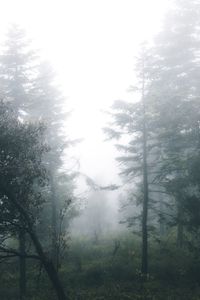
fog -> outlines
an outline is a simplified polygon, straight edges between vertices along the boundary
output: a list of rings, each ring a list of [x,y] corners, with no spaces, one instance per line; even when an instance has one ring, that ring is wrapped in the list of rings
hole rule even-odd
[[[40,50],[40,55],[51,62],[57,73],[57,81],[66,96],[66,110],[72,111],[71,117],[66,122],[66,134],[72,139],[83,139],[78,146],[67,152],[67,156],[79,161],[79,171],[93,178],[98,178],[97,183],[101,185],[120,184],[119,169],[115,159],[116,150],[112,143],[106,141],[102,128],[106,126],[109,120],[107,113],[114,100],[120,99],[132,101],[133,95],[127,90],[134,82],[134,60],[141,42],[146,39],[150,40],[159,27],[168,2],[155,0],[150,2],[146,0],[140,1],[79,1],[29,1],[21,0],[1,2],[1,18],[0,22],[2,41],[9,24],[15,22],[24,28],[35,46]],[[108,201],[113,203],[114,215],[118,209],[118,196],[109,192]],[[77,194],[87,192],[87,187],[78,180]],[[70,158],[67,157],[67,164]]]
[[[99,299],[114,300],[136,299],[169,300],[200,299],[200,262],[199,258],[200,236],[200,92],[199,84],[200,64],[200,2],[196,0],[40,0],[0,0],[1,5],[0,28],[0,270],[0,300],[95,300]]]
[[[97,175],[105,184],[116,181],[118,170],[113,156],[114,146],[104,142],[105,138],[101,128],[105,126],[108,118],[105,113],[116,99],[132,100],[133,95],[127,91],[134,82],[134,60],[141,42],[152,37],[159,29],[163,14],[169,2],[156,0],[150,2],[146,0],[140,1],[91,1],[76,1],[56,1],[52,0],[34,1],[21,0],[17,1],[1,1],[0,32],[3,40],[9,24],[16,23],[26,30],[27,34],[39,50],[41,55],[52,63],[57,73],[57,80],[67,98],[66,103],[67,110],[73,110],[71,118],[67,121],[66,132],[72,138],[83,138],[82,143],[73,151],[80,162],[81,171],[92,177]],[[110,170],[105,173],[105,165]]]

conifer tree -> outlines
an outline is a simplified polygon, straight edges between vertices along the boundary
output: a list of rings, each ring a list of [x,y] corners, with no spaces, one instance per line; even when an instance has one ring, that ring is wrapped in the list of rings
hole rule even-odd
[[[162,30],[157,36],[155,40],[155,44],[152,50],[153,54],[153,59],[151,62],[151,79],[152,107],[156,117],[154,121],[155,131],[159,144],[160,151],[162,155],[158,163],[160,171],[156,181],[175,199],[176,211],[175,217],[177,225],[177,242],[180,247],[183,243],[183,230],[187,217],[187,210],[185,205],[196,188],[191,176],[193,163],[198,161],[199,151],[199,122],[200,118],[199,101],[199,85],[198,81],[199,67],[199,26],[200,6],[198,1],[194,1],[176,0],[173,7],[167,14]]]
[[[149,58],[148,51],[144,46],[139,57],[138,58],[137,63],[138,85],[133,89],[137,91],[134,102],[130,103],[127,103],[123,101],[114,101],[112,116],[114,121],[111,127],[104,130],[109,136],[111,138],[119,139],[124,136],[124,140],[130,140],[127,144],[120,143],[117,148],[125,153],[116,159],[125,167],[121,174],[125,176],[125,181],[128,181],[132,188],[136,190],[137,186],[139,187],[140,193],[135,196],[142,203],[141,218],[142,248],[141,273],[146,277],[148,270],[148,222],[149,200],[149,183],[150,175],[149,165],[152,157],[149,152],[150,148],[153,148],[151,124],[152,113],[149,104],[148,95],[149,83],[148,70]],[[151,165],[151,174],[153,169]]]
[[[65,149],[70,143],[64,131],[64,120],[67,116],[63,112],[63,108],[64,98],[55,85],[54,80],[54,72],[48,63],[43,63],[40,64],[35,52],[31,48],[30,42],[27,39],[24,31],[15,24],[9,30],[3,52],[0,58],[0,82],[2,97],[5,101],[12,103],[16,116],[22,123],[26,121],[37,124],[42,122],[46,128],[44,139],[49,148],[48,152],[43,159],[48,172],[50,197],[46,187],[42,192],[46,198],[46,202],[51,204],[51,208],[48,209],[51,218],[45,221],[51,222],[51,232],[50,237],[52,241],[52,253],[51,257],[57,270],[58,263],[58,247],[61,236],[65,234],[65,228],[60,232],[61,225],[58,217],[62,215],[61,219],[63,224],[63,212],[66,211],[73,201],[73,183],[74,174],[61,171],[64,165],[63,154]],[[26,260],[25,256],[20,256],[20,285],[22,299],[26,292]],[[26,253],[26,231],[20,231],[19,236],[19,247],[21,252]],[[64,193],[63,185],[67,188]],[[49,228],[46,223],[43,227]]]

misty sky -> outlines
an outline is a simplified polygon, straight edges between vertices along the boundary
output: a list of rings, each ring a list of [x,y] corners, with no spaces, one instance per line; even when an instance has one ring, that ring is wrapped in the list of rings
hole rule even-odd
[[[114,100],[118,99],[129,100],[133,97],[127,90],[134,80],[134,57],[137,53],[139,45],[144,39],[148,39],[159,30],[163,14],[167,6],[167,0],[58,0],[0,0],[1,7],[0,24],[0,35],[2,40],[9,23],[15,22],[24,27],[29,35],[34,41],[36,47],[40,49],[43,57],[50,60],[58,73],[59,82],[67,98],[68,107],[74,109],[71,119],[68,123],[67,132],[72,137],[82,137],[86,139],[74,150],[72,154],[80,157],[82,171],[93,177],[101,178],[102,183],[106,184],[115,181],[117,170],[114,162],[113,147],[109,142],[103,143],[104,137],[101,128],[105,126],[106,116],[102,111],[107,110]]]

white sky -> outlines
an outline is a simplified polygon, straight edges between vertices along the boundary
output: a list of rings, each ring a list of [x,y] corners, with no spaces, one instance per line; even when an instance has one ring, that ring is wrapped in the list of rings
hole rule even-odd
[[[24,27],[41,50],[44,57],[50,60],[57,71],[60,83],[68,99],[68,106],[75,109],[68,127],[68,134],[74,137],[85,137],[84,141],[72,153],[80,157],[81,170],[91,176],[99,176],[105,184],[115,181],[117,169],[114,160],[115,155],[113,146],[109,142],[103,143],[104,137],[101,128],[105,126],[106,117],[100,110],[107,110],[114,100],[118,99],[131,100],[132,95],[126,91],[134,81],[134,57],[137,52],[139,43],[158,31],[162,17],[167,5],[167,0],[4,0],[0,0],[0,33],[2,37],[9,23],[16,22]]]

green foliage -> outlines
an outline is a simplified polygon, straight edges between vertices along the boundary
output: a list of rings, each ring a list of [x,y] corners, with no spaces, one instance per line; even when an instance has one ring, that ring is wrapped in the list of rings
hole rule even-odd
[[[89,299],[107,299],[112,300],[116,299],[123,300],[129,299],[148,300],[166,300],[170,299],[179,300],[198,300],[200,295],[199,280],[200,261],[186,248],[181,250],[176,247],[174,236],[172,235],[158,243],[150,241],[151,244],[149,273],[145,281],[139,269],[140,255],[140,243],[137,237],[127,233],[122,233],[103,237],[98,245],[94,244],[92,240],[80,238],[76,238],[72,239],[70,247],[66,254],[66,258],[61,270],[60,274],[68,292],[72,300],[77,298],[82,300]],[[38,265],[31,260],[28,265],[29,283],[29,293],[26,300],[36,300],[56,299],[44,273],[42,272],[38,281]],[[0,291],[1,300],[5,295],[5,300],[14,299],[14,291],[16,291],[17,273],[16,265],[12,263],[7,265],[1,264],[2,269],[4,265],[5,276],[1,276],[0,280],[0,284],[5,286],[5,290]],[[116,240],[120,241],[120,246],[114,257],[113,255]],[[8,288],[9,284],[12,288]]]
[[[8,236],[12,232],[17,232],[21,222],[20,213],[10,197],[14,197],[25,209],[31,212],[33,221],[34,223],[34,215],[36,216],[39,208],[44,200],[41,196],[40,188],[46,184],[46,171],[42,162],[42,157],[47,150],[46,145],[42,142],[42,138],[44,130],[44,126],[37,126],[32,124],[22,123],[18,120],[13,112],[12,107],[8,104],[1,102],[0,105],[0,130],[1,134],[0,139],[0,163],[1,167],[0,174],[0,185],[1,213],[0,222],[1,234],[7,232]]]

